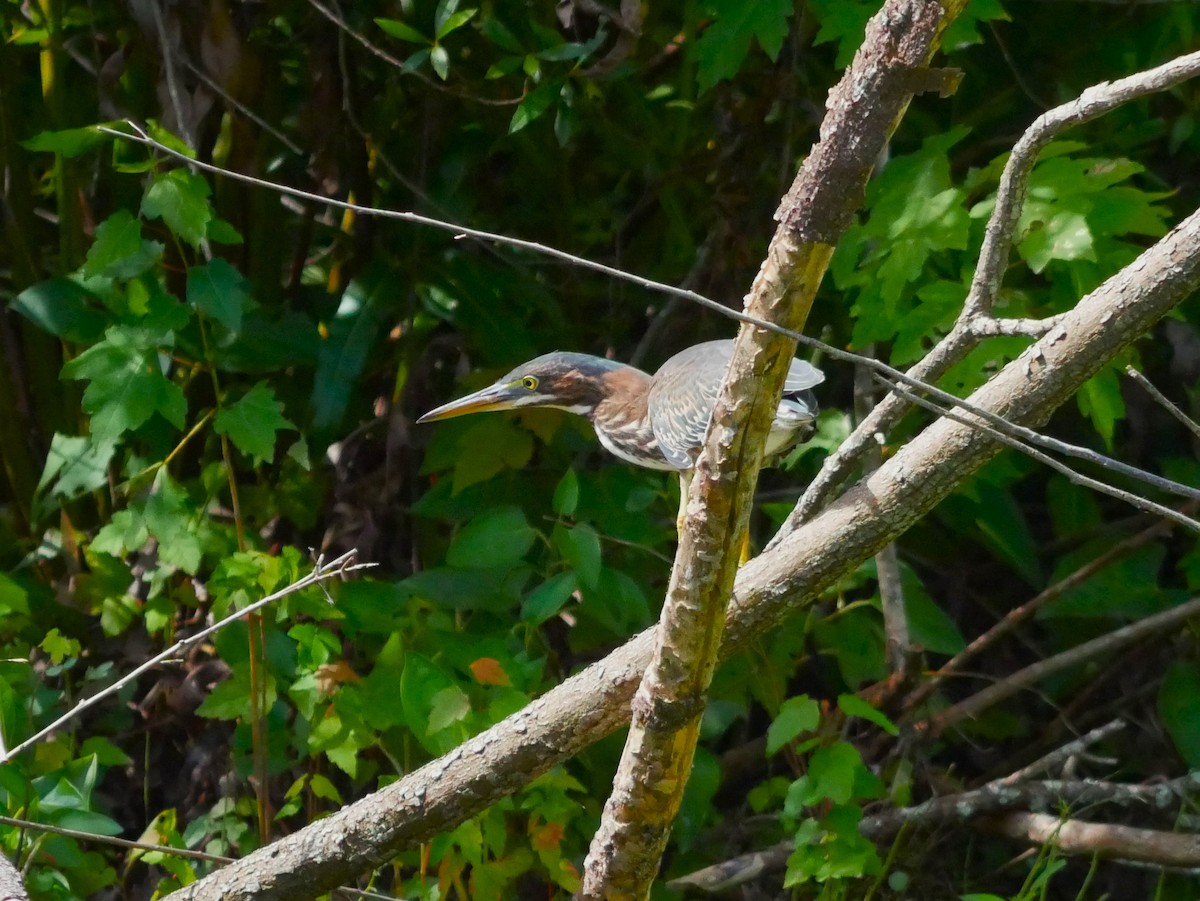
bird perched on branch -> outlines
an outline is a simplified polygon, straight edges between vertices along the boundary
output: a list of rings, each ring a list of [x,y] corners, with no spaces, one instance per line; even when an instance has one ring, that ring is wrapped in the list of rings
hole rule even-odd
[[[477,412],[551,406],[588,417],[602,445],[620,459],[642,467],[680,472],[684,503],[688,485],[735,343],[731,340],[717,340],[694,345],[669,358],[652,377],[633,366],[586,354],[553,351],[519,366],[488,387],[434,409],[417,419],[420,424]],[[819,405],[810,389],[824,381],[823,373],[804,360],[793,359],[765,448],[766,459],[778,456],[811,435]]]

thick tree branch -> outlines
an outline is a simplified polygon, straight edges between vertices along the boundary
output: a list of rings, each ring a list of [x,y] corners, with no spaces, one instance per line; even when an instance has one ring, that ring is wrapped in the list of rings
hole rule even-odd
[[[1126,78],[1089,87],[1079,97],[1042,115],[1029,127],[1013,149],[1001,177],[995,205],[987,225],[981,255],[963,311],[949,333],[908,373],[912,378],[934,383],[985,336],[1014,334],[1043,335],[1059,317],[1042,320],[995,320],[991,309],[1003,278],[1031,173],[1040,151],[1064,129],[1092,120],[1129,101],[1167,89],[1200,74],[1200,51]],[[826,461],[775,540],[811,517],[846,478],[877,434],[890,432],[909,407],[897,393],[887,396]]]
[[[861,835],[878,843],[892,839],[905,825],[927,830],[977,821],[981,828],[1032,841],[1032,833],[1023,832],[1020,826],[1037,823],[1040,829],[1065,822],[1057,815],[1020,812],[1021,807],[1038,811],[1055,809],[1064,804],[1078,807],[1103,805],[1149,808],[1159,813],[1170,813],[1200,790],[1200,774],[1193,773],[1170,782],[1150,785],[1125,784],[1096,780],[1049,780],[1014,784],[1005,777],[970,791],[938,797],[910,807],[884,811],[864,817],[859,826]],[[679,888],[692,887],[708,892],[723,891],[768,872],[783,870],[795,844],[787,839],[764,850],[748,853],[675,880],[670,885]],[[1181,836],[1149,830],[1131,830],[1148,836],[1123,836],[1108,843],[1106,856],[1137,860],[1151,860],[1135,849],[1144,847],[1138,839],[1173,836],[1181,842],[1166,841],[1170,848],[1190,847],[1193,855],[1200,843],[1196,835]],[[1049,840],[1052,830],[1046,829],[1038,843]],[[1086,824],[1108,830],[1128,828]],[[1064,848],[1067,853],[1086,853]],[[1122,835],[1109,831],[1110,836]]]
[[[769,331],[742,327],[690,486],[685,520],[661,617],[653,657],[635,696],[630,731],[612,791],[586,861],[581,899],[648,897],[689,777],[707,691],[718,656],[727,608],[766,439],[796,344]],[[744,306],[747,314],[801,331],[836,243],[859,205],[873,165],[921,81],[916,77],[935,50],[938,33],[954,15],[932,0],[889,0],[870,23],[855,59],[829,97],[819,143],[807,159],[775,216],[779,224]]]
[[[1036,845],[1051,844],[1058,852],[1069,855],[1082,855],[1150,864],[1160,867],[1194,869],[1200,866],[1200,836],[1188,833],[1179,833],[1070,819],[1043,813],[1014,812],[986,818],[979,823],[980,828],[989,832]]]
[[[388,787],[171,895],[176,899],[283,898],[325,892],[474,815],[625,723],[633,690],[650,657],[654,634],[645,632],[514,715]],[[897,537],[999,450],[997,444],[966,425],[940,419],[915,438],[860,485],[739,571],[720,654],[726,657],[813,601],[830,584]],[[1029,425],[1040,424],[1101,367],[1200,286],[1200,214],[1196,212],[1078,304],[1051,336],[1043,337],[971,396],[972,403]]]

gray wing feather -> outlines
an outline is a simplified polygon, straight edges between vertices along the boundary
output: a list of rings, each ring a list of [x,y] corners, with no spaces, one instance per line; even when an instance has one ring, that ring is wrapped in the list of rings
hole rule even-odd
[[[690,468],[703,440],[733,348],[733,341],[719,340],[695,345],[670,358],[656,373],[648,400],[648,411],[653,429],[665,457],[674,467]],[[792,360],[785,382],[784,393],[777,415],[780,420],[809,420],[815,417],[816,403],[808,389],[822,382],[825,375],[804,360]]]

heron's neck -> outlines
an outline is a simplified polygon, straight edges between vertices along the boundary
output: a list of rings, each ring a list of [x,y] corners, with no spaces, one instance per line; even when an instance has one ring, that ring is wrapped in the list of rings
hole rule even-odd
[[[604,374],[605,391],[589,415],[594,424],[611,429],[616,428],[626,428],[636,423],[648,423],[648,398],[651,381],[650,376],[635,367],[626,366]]]

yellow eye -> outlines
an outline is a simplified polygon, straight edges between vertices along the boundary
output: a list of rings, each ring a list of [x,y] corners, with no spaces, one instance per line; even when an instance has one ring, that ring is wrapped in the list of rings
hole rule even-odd
[[[521,379],[521,383],[524,388],[530,391],[536,390],[538,386],[538,380],[532,376],[526,376]]]

